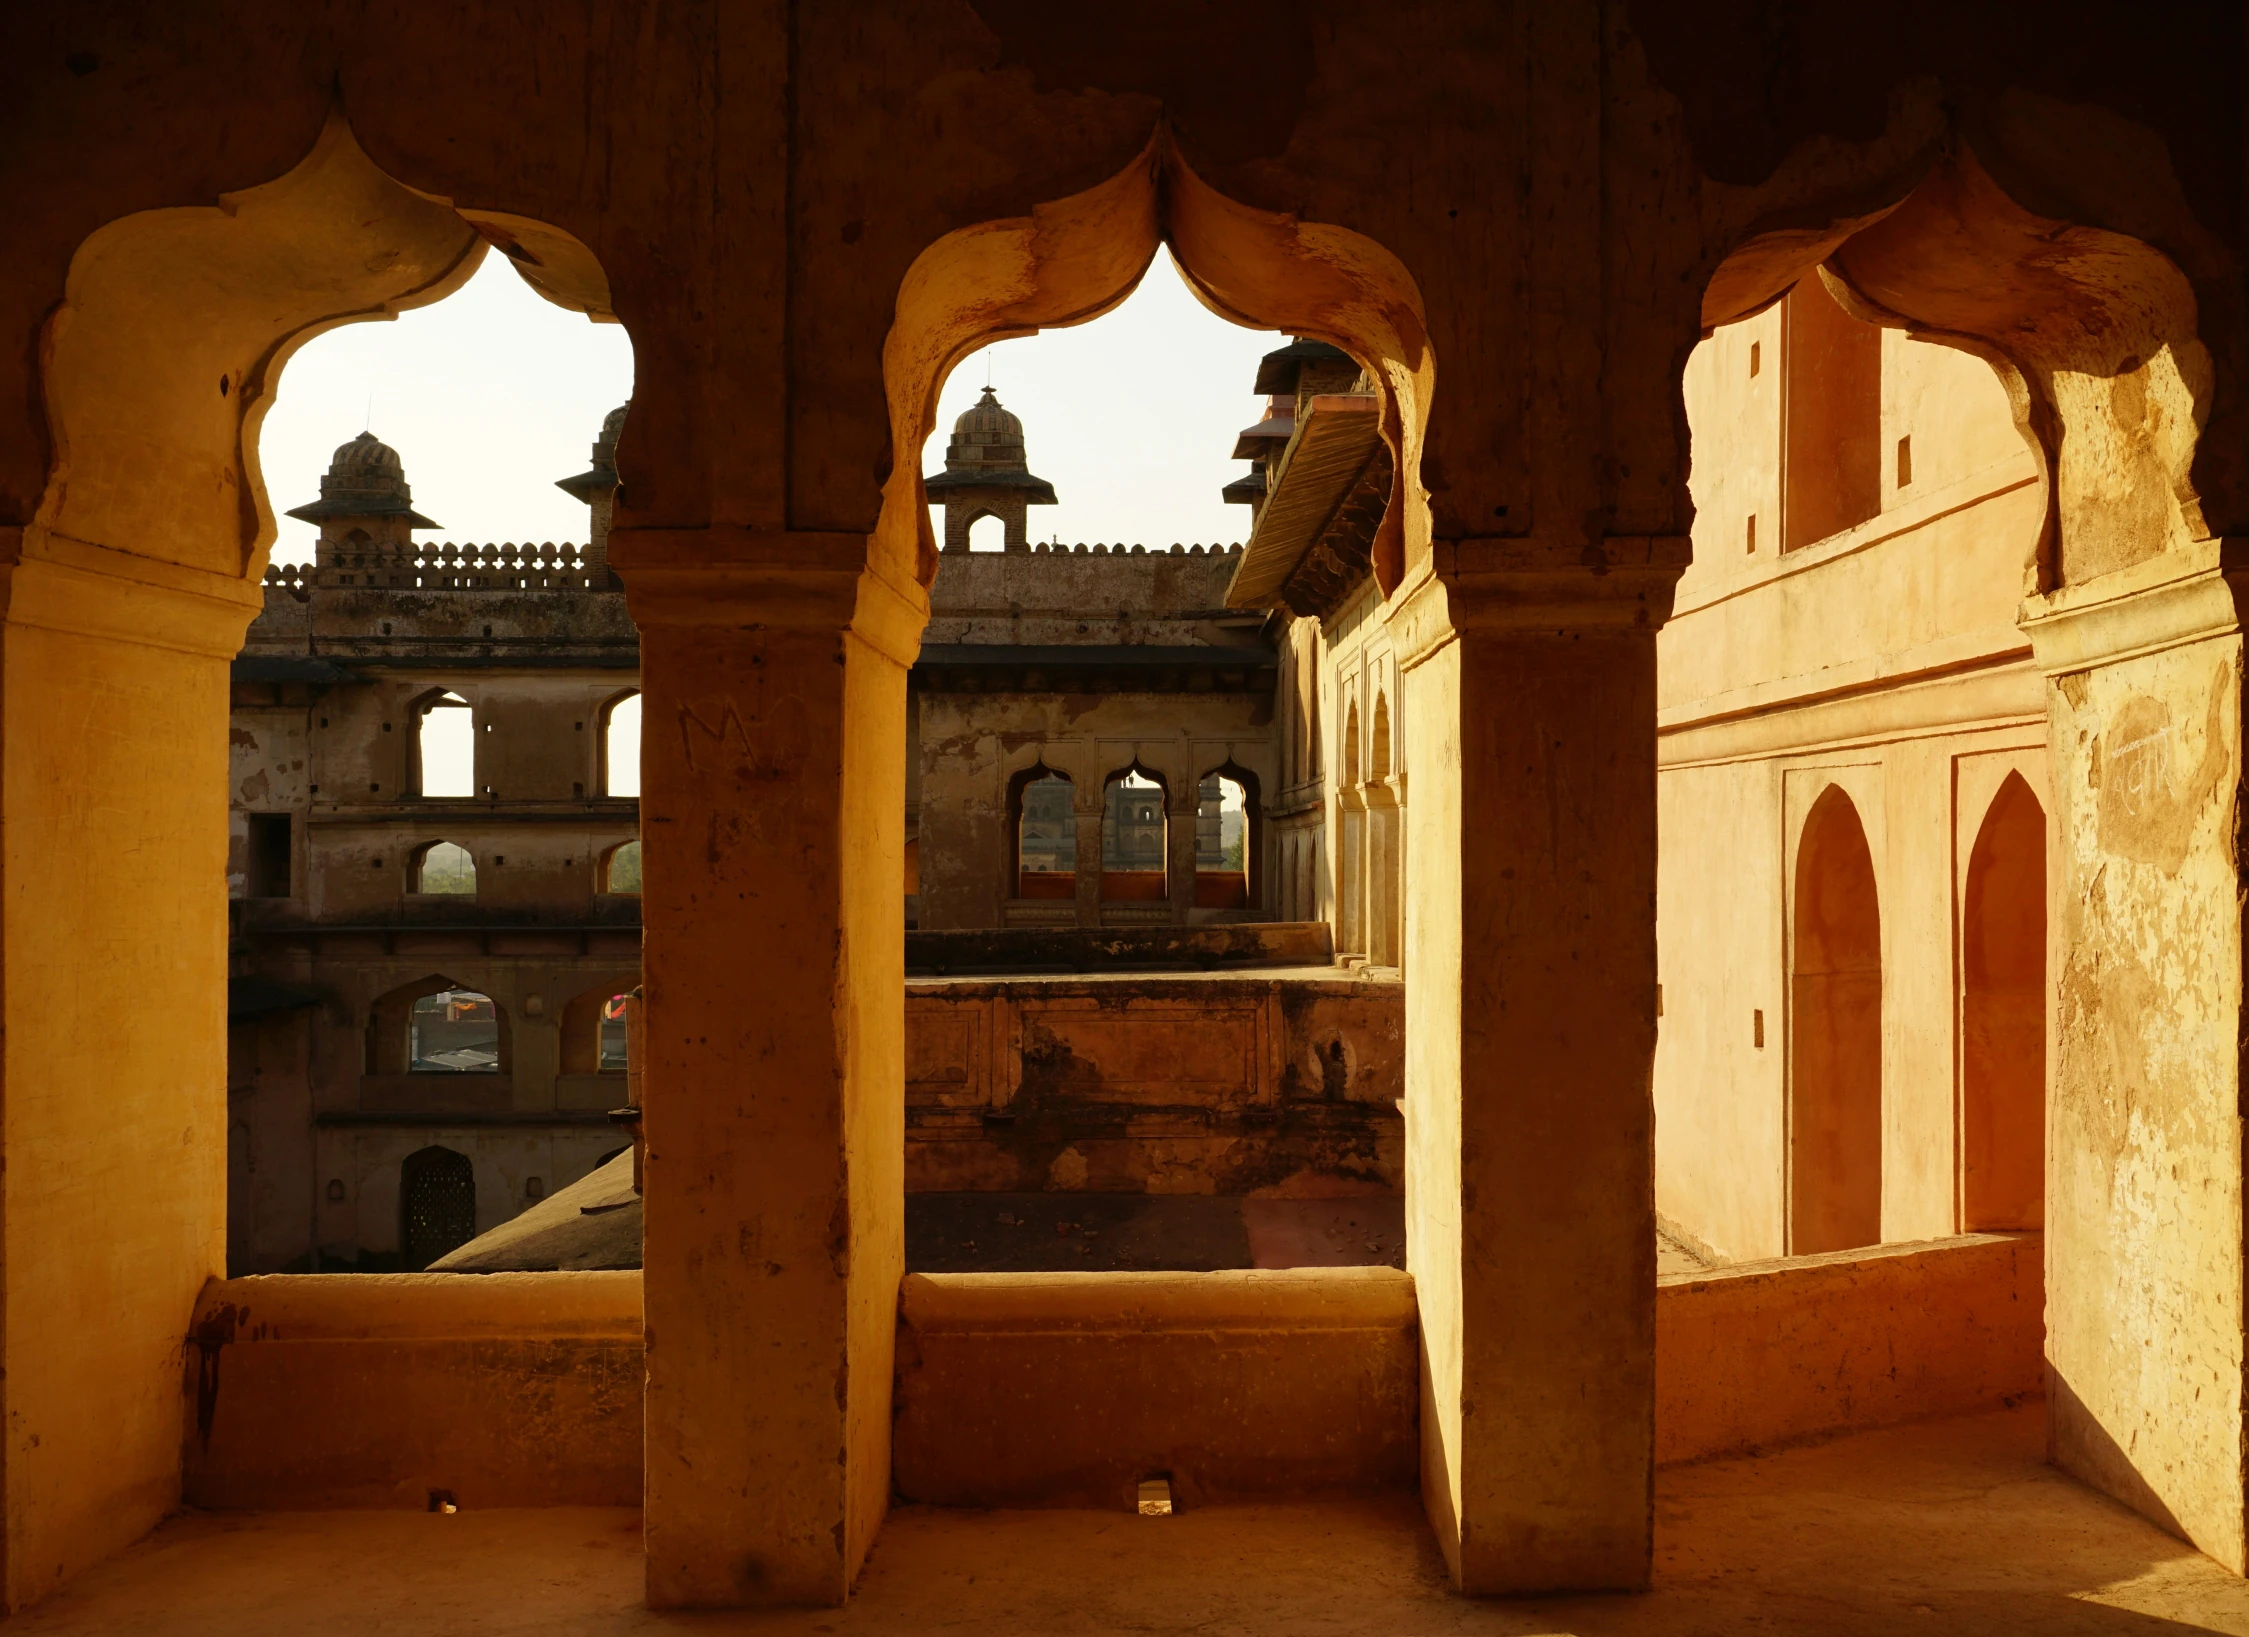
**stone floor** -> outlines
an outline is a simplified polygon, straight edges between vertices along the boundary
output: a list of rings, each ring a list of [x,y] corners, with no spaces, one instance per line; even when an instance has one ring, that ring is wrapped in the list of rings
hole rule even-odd
[[[1922,1632],[1950,1637],[2166,1637],[2205,1631],[2249,1634],[2249,1587],[2156,1529],[2043,1465],[2040,1409],[2016,1411],[1878,1432],[1762,1458],[1669,1469],[1658,1475],[1656,1589],[1647,1595],[1478,1604],[1449,1594],[1417,1506],[1404,1495],[1209,1510],[1160,1519],[1094,1512],[981,1513],[907,1509],[892,1514],[850,1608],[769,1616],[653,1616],[639,1607],[638,1514],[621,1511],[185,1516],[11,1625],[11,1637],[283,1637],[624,1637],[658,1633],[1056,1634],[1135,1633],[1542,1637],[1665,1637],[1763,1632],[1852,1637]]]

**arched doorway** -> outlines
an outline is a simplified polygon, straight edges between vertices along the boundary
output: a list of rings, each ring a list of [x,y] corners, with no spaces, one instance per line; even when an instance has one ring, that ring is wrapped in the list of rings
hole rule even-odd
[[[2045,1046],[2044,1013],[2046,920],[2045,813],[2021,774],[2008,776],[1989,807],[1969,859],[1962,919],[1961,1227],[1965,1231],[2042,1228],[2044,1188]]]
[[[467,1156],[441,1146],[429,1146],[411,1155],[402,1163],[400,1183],[400,1248],[402,1268],[418,1271],[475,1236],[475,1195],[472,1164]]]
[[[1882,1176],[1882,984],[1880,918],[1872,858],[1857,809],[1840,786],[1830,786],[1815,803],[1803,829],[1796,863],[1790,1028],[1789,1253],[1808,1254],[1879,1243],[1881,1236]]]

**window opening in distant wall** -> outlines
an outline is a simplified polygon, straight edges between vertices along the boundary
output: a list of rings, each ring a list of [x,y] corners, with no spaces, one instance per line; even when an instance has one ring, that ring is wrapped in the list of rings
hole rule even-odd
[[[640,793],[640,754],[642,719],[641,695],[632,692],[609,704],[604,716],[601,740],[603,761],[601,789],[607,796],[637,798]]]
[[[997,514],[987,513],[972,519],[967,528],[968,549],[973,552],[1002,552],[1006,547],[1006,524]]]
[[[1962,921],[1962,1163],[1961,1228],[1965,1232],[2042,1229],[2045,1144],[2046,821],[2043,810],[2020,773],[2010,773],[1990,805],[1970,856]]]
[[[1830,786],[1816,801],[1805,823],[1796,863],[1790,1021],[1790,1253],[1800,1255],[1870,1246],[1881,1241],[1883,1112],[1881,932],[1876,879],[1869,846],[1856,808],[1841,786]]]
[[[1854,319],[1839,306],[1816,271],[1798,283],[1782,300],[1782,551],[1792,551],[1829,537],[1877,515],[1882,507],[1880,473],[1882,334],[1877,326]]]
[[[247,816],[247,897],[284,900],[292,895],[292,816],[285,813],[252,813]]]
[[[1102,843],[1102,899],[1112,901],[1160,901],[1167,897],[1166,789],[1161,781],[1137,765],[1106,781]]]
[[[500,1069],[500,1031],[496,1006],[490,996],[475,991],[454,989],[421,996],[413,1002],[408,1015],[408,1073],[498,1073]]]
[[[642,891],[641,846],[636,839],[621,844],[611,849],[601,862],[603,891],[610,894],[637,895]]]
[[[474,795],[475,730],[472,710],[464,699],[448,691],[430,697],[417,707],[412,741],[415,753],[415,789],[422,797],[468,797]]]
[[[402,1163],[400,1185],[400,1261],[407,1271],[419,1271],[475,1237],[475,1194],[473,1168],[467,1156],[441,1146],[430,1146],[411,1155]]]
[[[475,861],[465,848],[451,842],[439,841],[426,846],[413,856],[409,892],[427,895],[453,895],[474,896],[477,890]]]
[[[1899,437],[1896,447],[1896,486],[1901,489],[1910,486],[1912,482],[1912,460],[1910,435]]]
[[[640,979],[635,972],[616,972],[581,991],[564,1006],[561,1021],[561,1071],[566,1075],[621,1073],[629,1067],[628,1002]]]
[[[1069,900],[1076,895],[1076,829],[1073,781],[1041,764],[1016,777],[1016,896],[1025,899]]]
[[[1205,909],[1242,910],[1251,907],[1251,823],[1253,799],[1244,779],[1231,767],[1208,772],[1199,783],[1196,828],[1196,907]]]

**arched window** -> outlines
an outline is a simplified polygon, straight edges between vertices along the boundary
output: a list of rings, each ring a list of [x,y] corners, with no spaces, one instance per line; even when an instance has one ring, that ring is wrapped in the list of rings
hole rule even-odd
[[[1012,782],[1016,863],[1014,895],[1024,899],[1066,900],[1074,898],[1076,889],[1076,827],[1073,783],[1068,777],[1041,764],[1016,775]]]
[[[624,695],[609,703],[603,712],[600,737],[600,788],[606,796],[638,798],[640,792],[640,758],[642,715],[641,696],[636,692]]]
[[[973,518],[967,528],[968,549],[973,552],[999,552],[1005,550],[1006,524],[997,513],[985,512]]]
[[[627,1002],[640,985],[637,973],[615,974],[580,992],[564,1009],[561,1030],[561,1070],[566,1075],[621,1073],[628,1067],[627,1034]]]
[[[1199,783],[1196,831],[1196,906],[1230,910],[1248,909],[1255,901],[1253,894],[1256,801],[1254,777],[1230,763],[1206,774]]]
[[[443,691],[425,697],[414,705],[409,741],[414,765],[410,770],[411,788],[421,797],[467,797],[475,795],[475,728],[472,711],[465,700],[450,691]]]
[[[1102,842],[1101,898],[1111,901],[1159,901],[1168,897],[1167,870],[1166,787],[1158,777],[1136,764],[1106,780]]]
[[[507,1073],[511,1067],[511,1042],[508,1016],[489,995],[444,975],[432,975],[378,996],[371,1008],[368,1028],[366,1070],[373,1075]]]
[[[468,989],[450,989],[416,998],[409,1009],[407,1070],[411,1073],[498,1073],[500,1067],[498,1010],[490,996]]]
[[[1857,809],[1840,786],[1831,786],[1817,800],[1804,826],[1796,863],[1790,1033],[1790,1253],[1807,1254],[1876,1244],[1881,1240],[1883,1115],[1881,934],[1876,881],[1871,855]]]
[[[434,1144],[408,1156],[401,1166],[399,1243],[403,1268],[417,1272],[476,1236],[476,1219],[473,1169],[467,1156]]]
[[[409,891],[416,894],[473,896],[476,892],[476,868],[473,856],[464,848],[451,842],[437,841],[418,849],[410,858]]]
[[[2044,811],[2019,773],[2009,774],[1989,807],[1969,860],[1962,925],[1962,1230],[2040,1229],[2043,1223],[2045,1080],[2046,835]]]
[[[611,894],[636,895],[641,892],[641,845],[637,839],[614,846],[600,859],[601,891]]]
[[[1357,699],[1352,698],[1346,709],[1340,755],[1343,778],[1337,788],[1337,824],[1335,941],[1338,953],[1368,954],[1366,891],[1367,814],[1362,780],[1361,720]]]

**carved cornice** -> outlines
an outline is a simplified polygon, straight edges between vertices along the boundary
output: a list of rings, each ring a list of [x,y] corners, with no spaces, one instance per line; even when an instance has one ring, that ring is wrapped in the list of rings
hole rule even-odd
[[[2200,539],[2116,572],[2024,600],[2020,620],[2039,669],[2048,676],[2082,671],[2241,631],[2244,626],[2244,596],[2249,593],[2249,537]]]
[[[1687,536],[1607,536],[1590,548],[1524,536],[1434,541],[1430,554],[1390,599],[1385,618],[1401,666],[1418,665],[1464,632],[1506,633],[1515,636],[1568,638],[1590,633],[1645,633],[1650,639],[1669,617],[1677,580],[1692,557]]]

